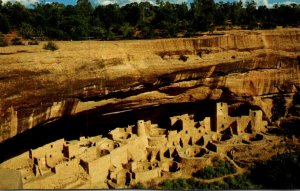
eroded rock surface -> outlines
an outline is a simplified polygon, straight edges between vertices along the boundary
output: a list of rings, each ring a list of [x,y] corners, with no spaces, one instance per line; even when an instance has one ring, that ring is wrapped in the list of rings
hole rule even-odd
[[[38,125],[64,116],[75,115],[94,109],[104,112],[102,113],[170,103],[191,102],[206,100],[237,101],[244,101],[260,107],[269,119],[272,115],[272,96],[279,93],[284,94],[287,101],[287,107],[291,105],[293,94],[297,93],[300,86],[300,74],[299,70],[300,62],[300,29],[282,29],[270,31],[238,31],[226,32],[222,35],[206,35],[198,38],[120,41],[104,42],[96,41],[74,42],[57,42],[60,49],[54,52],[42,50],[43,42],[38,46],[13,46],[0,48],[0,143]]]

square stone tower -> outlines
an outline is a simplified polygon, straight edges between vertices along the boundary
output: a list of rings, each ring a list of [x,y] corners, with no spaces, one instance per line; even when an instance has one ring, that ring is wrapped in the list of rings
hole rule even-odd
[[[266,125],[267,127],[268,122],[263,120],[263,118],[262,120],[263,114],[261,110],[250,110],[249,113],[250,121],[251,119],[252,132],[255,133],[266,130]]]
[[[219,132],[225,128],[226,128],[228,116],[228,107],[227,103],[226,103],[221,102],[216,104],[215,123],[215,127],[212,128],[212,131]]]

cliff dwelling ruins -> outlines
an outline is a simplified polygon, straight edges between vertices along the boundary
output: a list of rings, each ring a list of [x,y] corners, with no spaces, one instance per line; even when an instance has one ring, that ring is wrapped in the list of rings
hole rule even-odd
[[[202,121],[195,121],[193,114],[185,114],[169,118],[169,127],[160,127],[150,121],[138,120],[137,123],[123,128],[116,128],[110,131],[106,138],[100,135],[91,137],[82,137],[78,140],[66,141],[62,139],[28,151],[1,164],[1,167],[20,170],[23,180],[23,188],[32,189],[42,188],[55,189],[86,188],[129,188],[139,183],[146,184],[152,181],[159,182],[166,179],[182,177],[190,177],[196,170],[212,164],[212,160],[216,157],[229,162],[240,172],[244,172],[241,156],[245,162],[248,158],[241,155],[257,154],[262,150],[266,150],[270,144],[279,145],[281,140],[266,131],[270,125],[265,121],[262,110],[249,110],[249,115],[231,117],[228,112],[228,104],[221,102],[215,104],[215,112],[213,116],[206,116]],[[270,151],[270,155],[274,155],[274,151]],[[282,152],[279,147],[278,152]]]

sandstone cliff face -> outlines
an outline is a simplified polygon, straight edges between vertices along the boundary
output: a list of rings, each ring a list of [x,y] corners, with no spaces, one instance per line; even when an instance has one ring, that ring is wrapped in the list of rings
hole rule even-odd
[[[239,31],[225,32],[221,35],[208,35],[196,38],[124,41],[101,42],[97,41],[73,42],[57,42],[60,49],[54,52],[50,52],[42,49],[43,44],[36,46],[8,47],[0,48],[0,143],[38,125],[65,116],[78,114],[95,108],[109,112],[170,103],[191,102],[206,100],[220,100],[245,101],[262,108],[267,118],[271,117],[272,96],[283,92],[286,96],[287,100],[291,99],[291,95],[297,92],[300,85],[300,29],[287,29],[271,31]]]

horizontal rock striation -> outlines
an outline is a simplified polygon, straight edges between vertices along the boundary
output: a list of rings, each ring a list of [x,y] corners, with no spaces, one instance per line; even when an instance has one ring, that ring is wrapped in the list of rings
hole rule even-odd
[[[193,102],[206,100],[225,101],[244,101],[260,107],[264,112],[267,118],[271,118],[272,96],[281,93],[285,94],[288,101],[300,86],[300,29],[279,29],[267,31],[232,31],[219,34],[208,34],[195,38],[144,40],[102,42],[98,41],[70,42],[57,42],[59,50],[52,52],[41,49],[44,43],[37,46],[22,46],[0,47],[0,143],[40,124],[66,116],[76,115],[94,109],[110,112],[128,109],[132,109],[161,104]]]

